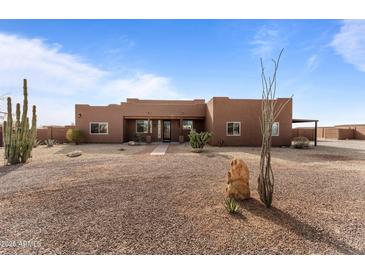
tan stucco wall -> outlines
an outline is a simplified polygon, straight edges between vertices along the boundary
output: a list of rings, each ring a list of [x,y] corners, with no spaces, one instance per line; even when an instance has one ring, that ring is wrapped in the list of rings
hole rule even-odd
[[[212,99],[208,101],[206,105],[205,118],[205,131],[214,133],[213,123],[214,122],[213,117],[214,119],[213,115],[214,107],[213,109],[214,103],[213,97]],[[212,144],[217,142],[215,134],[213,134],[213,135],[209,143]]]
[[[234,99],[230,99],[226,97],[214,97],[212,100],[212,105],[207,105],[207,113],[213,113],[212,117],[207,118],[208,122],[207,125],[210,125],[214,136],[211,143],[214,145],[218,145],[219,141],[223,141],[223,145],[230,145],[257,146],[261,145],[260,117],[261,115],[261,100]],[[280,123],[279,128],[280,135],[272,138],[272,144],[275,146],[288,146],[291,144],[292,128],[292,100],[290,99],[289,103],[286,105],[276,121]],[[241,136],[226,136],[226,122],[241,122]],[[289,99],[278,99],[277,107],[278,107]]]
[[[86,142],[99,143],[118,143],[122,142],[123,130],[123,113],[122,109],[120,105],[99,106],[79,105],[75,105],[75,123],[76,127],[84,131],[86,138]],[[89,126],[90,122],[108,122],[108,131],[109,131],[107,135],[91,135],[89,131]]]
[[[86,135],[86,141],[94,143],[104,142],[107,143],[118,143],[124,141],[133,140],[135,135],[135,119],[145,119],[149,118],[156,121],[154,123],[155,130],[153,130],[153,141],[155,141],[154,134],[157,133],[157,119],[171,119],[171,135],[172,141],[178,141],[180,123],[177,119],[184,118],[188,119],[199,118],[203,119],[205,116],[205,104],[204,100],[165,100],[148,100],[128,99],[127,102],[117,105],[101,106],[79,105],[75,105],[75,123],[76,127],[84,131]],[[109,133],[106,135],[91,135],[89,131],[90,122],[107,122]]]
[[[178,117],[184,117],[188,118],[197,117],[205,117],[205,104],[204,100],[193,100],[189,101],[179,100],[148,100],[128,99],[127,102],[121,103],[122,109],[125,116],[134,117],[134,116],[141,117],[162,117],[166,118],[171,117],[171,119]]]
[[[148,100],[128,99],[127,102],[117,105],[101,106],[75,105],[75,121],[76,127],[82,130],[86,133],[86,142],[95,142],[116,143],[133,139],[135,135],[135,119],[145,119],[149,118],[153,120],[153,128],[157,129],[157,119],[171,119],[171,137],[172,141],[178,141],[180,133],[180,119],[194,119],[194,127],[199,131],[206,130],[214,133],[210,144],[217,145],[221,139],[224,145],[236,145],[257,146],[261,144],[261,138],[259,118],[261,113],[261,100],[230,99],[226,97],[214,97],[207,104],[202,100],[180,101],[172,100],[168,101],[160,100]],[[280,124],[280,136],[273,138],[273,146],[290,145],[292,132],[291,122],[292,118],[292,101],[290,100],[277,120]],[[109,133],[106,135],[91,135],[89,132],[89,126],[90,122],[107,122]],[[241,136],[226,136],[226,121],[241,121]],[[157,138],[155,135],[158,130],[153,130],[152,137],[154,142]],[[278,99],[280,104],[285,102],[288,99]],[[187,132],[183,133],[186,139]]]

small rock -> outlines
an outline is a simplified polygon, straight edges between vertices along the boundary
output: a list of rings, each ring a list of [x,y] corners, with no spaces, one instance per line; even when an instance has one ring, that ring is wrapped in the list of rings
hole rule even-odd
[[[80,151],[76,150],[78,151],[73,151],[66,154],[68,157],[77,157],[82,155],[82,151]]]
[[[133,141],[129,141],[128,144],[128,145],[133,146],[137,145],[135,144],[137,143]]]

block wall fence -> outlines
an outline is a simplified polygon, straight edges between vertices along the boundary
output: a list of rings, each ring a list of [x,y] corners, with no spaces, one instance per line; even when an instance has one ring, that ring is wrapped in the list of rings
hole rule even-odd
[[[328,139],[343,140],[350,139],[361,140],[365,140],[365,125],[357,125],[352,124],[348,125],[339,125],[332,127],[317,127],[317,139]],[[300,127],[302,128],[292,128],[292,134],[293,138],[298,136],[302,136],[306,137],[310,140],[313,140],[314,134],[314,128]]]
[[[74,128],[74,126],[45,126],[47,127],[38,128],[37,131],[37,140],[43,141],[47,139],[55,139],[58,143],[62,144],[67,142],[66,137],[66,133],[69,128]],[[2,126],[0,126],[0,145],[2,148],[3,144],[3,141]]]

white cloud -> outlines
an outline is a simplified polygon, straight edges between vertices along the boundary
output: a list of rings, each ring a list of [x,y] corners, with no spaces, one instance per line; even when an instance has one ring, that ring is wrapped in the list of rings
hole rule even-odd
[[[315,55],[310,56],[307,61],[307,68],[312,71],[316,69],[317,68],[319,64],[318,55],[314,54]]]
[[[255,35],[252,42],[250,43],[254,46],[251,52],[256,56],[264,58],[274,58],[273,54],[277,54],[287,44],[287,40],[283,34],[278,29],[270,28],[266,26],[262,26],[259,30]]]
[[[121,77],[114,72],[103,70],[87,62],[78,56],[62,52],[62,47],[56,44],[50,45],[39,39],[30,39],[9,34],[0,33],[0,94],[10,92],[15,101],[21,100],[22,79],[27,77],[31,102],[38,106],[39,120],[40,124],[64,124],[74,120],[74,103],[80,103],[101,104],[118,103],[128,97],[149,98],[180,98],[181,96],[172,85],[170,79],[162,76],[151,74],[135,73],[128,77]]]
[[[359,70],[365,72],[365,20],[344,20],[342,26],[340,30],[334,37],[331,43],[331,45],[335,50],[337,54],[341,55],[345,62],[349,63],[355,66]]]
[[[134,78],[130,79],[117,79],[109,82],[104,88],[112,94],[118,93],[122,92],[126,97],[145,98],[149,98],[153,99],[158,98],[173,98],[180,97],[176,90],[172,86],[168,78],[155,75],[151,74],[137,74]]]

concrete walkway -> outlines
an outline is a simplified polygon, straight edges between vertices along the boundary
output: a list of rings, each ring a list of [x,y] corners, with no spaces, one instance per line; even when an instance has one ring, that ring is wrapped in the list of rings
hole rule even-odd
[[[169,144],[167,143],[161,143],[163,144],[159,144],[150,154],[151,155],[165,155],[166,152],[168,148]]]

